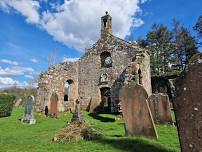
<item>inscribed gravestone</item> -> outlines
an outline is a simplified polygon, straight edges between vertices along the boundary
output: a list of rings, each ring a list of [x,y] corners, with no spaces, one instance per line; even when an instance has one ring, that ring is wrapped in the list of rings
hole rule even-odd
[[[33,109],[34,97],[33,96],[29,96],[28,99],[27,104],[25,106],[25,113],[22,119],[21,120],[22,123],[35,124],[36,122],[36,121],[32,113]]]
[[[194,63],[189,64],[188,67],[181,77],[176,81],[176,97],[174,103],[174,107],[176,116],[176,120],[180,137],[180,141],[182,152],[202,152],[202,64],[201,60],[199,60]]]
[[[149,98],[148,100],[150,109],[155,123],[167,124],[171,124],[173,123],[172,119],[171,110],[170,106],[169,99],[168,95],[160,93],[158,94],[152,94]]]
[[[123,87],[120,92],[121,107],[122,107],[123,116],[125,123],[126,134],[129,135],[142,135],[157,138],[157,134],[155,126],[153,120],[152,115],[149,108],[147,100],[148,96],[147,92],[146,91],[141,85],[129,84]]]

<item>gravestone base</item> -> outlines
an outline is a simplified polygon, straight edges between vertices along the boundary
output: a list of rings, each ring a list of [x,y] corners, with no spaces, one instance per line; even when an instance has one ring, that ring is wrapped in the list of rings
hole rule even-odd
[[[36,119],[31,115],[25,115],[21,120],[22,123],[26,124],[30,124],[31,125],[36,123]]]
[[[83,122],[83,117],[81,113],[74,112],[76,113],[73,113],[72,117],[71,122],[76,121]]]

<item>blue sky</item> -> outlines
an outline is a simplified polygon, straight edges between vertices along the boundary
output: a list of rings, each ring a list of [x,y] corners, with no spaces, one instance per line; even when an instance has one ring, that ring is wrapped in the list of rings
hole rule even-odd
[[[99,38],[100,22],[100,17],[104,14],[105,10],[108,10],[113,19],[113,33],[119,37],[124,38],[128,35],[134,39],[141,37],[144,38],[154,23],[161,23],[171,27],[173,18],[177,19],[195,35],[196,34],[192,29],[197,19],[202,13],[202,1],[200,0],[191,1],[185,0],[169,0],[165,1],[159,0],[150,0],[146,1],[132,0],[116,0],[116,4],[113,0],[104,1],[100,0],[84,0],[76,1],[72,0],[68,1],[42,0],[37,1],[33,0],[1,0],[0,3],[0,82],[0,88],[9,87],[13,85],[24,86],[28,85],[27,82],[33,77],[35,77],[48,68],[48,63],[47,59],[50,53],[54,50],[56,54],[56,64],[65,60],[70,61],[75,60],[84,54],[84,49],[87,48]]]

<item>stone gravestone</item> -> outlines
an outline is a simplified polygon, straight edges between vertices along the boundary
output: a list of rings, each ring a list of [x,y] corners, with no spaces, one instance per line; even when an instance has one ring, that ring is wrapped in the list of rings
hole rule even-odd
[[[14,106],[17,107],[21,104],[22,100],[22,98],[19,98],[16,102]]]
[[[123,118],[125,122],[125,125],[126,135],[142,135],[157,138],[157,134],[155,126],[153,120],[152,115],[147,102],[148,95],[146,91],[141,85],[129,84],[127,85],[126,85],[121,89],[120,94],[121,105],[123,114]]]
[[[25,113],[22,119],[21,120],[22,123],[33,124],[37,123],[36,122],[36,119],[34,117],[32,112],[33,108],[34,98],[33,96],[29,96],[28,99],[27,104],[25,106]]]
[[[161,93],[157,93],[159,94],[152,94],[149,98],[148,100],[150,109],[155,123],[166,124],[173,124],[172,116],[171,114],[171,110],[170,106],[169,99],[168,95]]]
[[[189,64],[188,67],[183,74],[176,82],[176,97],[174,101],[174,106],[176,117],[176,119],[178,130],[180,137],[180,141],[182,152],[202,152],[202,61],[201,59],[197,61],[195,61],[196,63]]]
[[[83,117],[80,111],[80,101],[77,99],[75,103],[76,103],[75,106],[75,112],[74,112],[72,117],[71,122],[76,121],[83,122]]]

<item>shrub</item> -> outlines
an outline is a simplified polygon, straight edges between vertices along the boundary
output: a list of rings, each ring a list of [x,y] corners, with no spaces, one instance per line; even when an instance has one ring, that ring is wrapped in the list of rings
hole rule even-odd
[[[8,94],[0,94],[0,117],[5,117],[10,116],[13,108],[15,97],[14,95]]]

